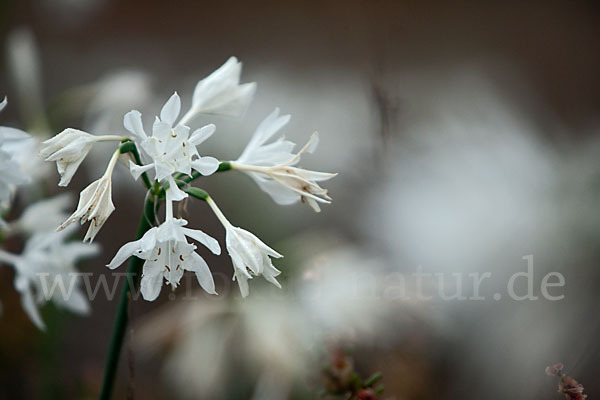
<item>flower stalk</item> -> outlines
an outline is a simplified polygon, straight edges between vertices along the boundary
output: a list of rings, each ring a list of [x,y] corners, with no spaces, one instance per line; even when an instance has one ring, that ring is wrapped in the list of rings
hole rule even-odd
[[[140,277],[143,260],[139,258],[132,256],[127,271],[127,278],[120,299],[117,313],[114,324],[112,336],[105,368],[101,392],[99,398],[101,400],[111,399],[116,375],[122,346],[129,318],[129,304],[131,300],[131,295],[137,288]],[[150,222],[154,220],[154,201],[152,195],[146,200],[143,214],[140,219],[136,239],[140,239],[151,227]]]

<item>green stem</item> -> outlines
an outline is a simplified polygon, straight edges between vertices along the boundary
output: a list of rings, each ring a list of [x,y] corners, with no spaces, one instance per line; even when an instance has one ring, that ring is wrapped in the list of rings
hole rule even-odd
[[[103,400],[110,399],[112,395],[115,379],[118,368],[119,358],[128,322],[129,316],[128,307],[132,292],[136,290],[141,273],[141,269],[143,264],[143,260],[132,255],[127,272],[127,278],[122,292],[114,325],[108,356],[105,367],[104,377],[100,394],[99,399]],[[136,240],[141,238],[151,227],[150,221],[154,221],[154,202],[153,197],[148,197],[145,203],[144,212],[141,218],[136,236]]]
[[[202,189],[195,187],[189,187],[185,189],[184,190],[184,191],[193,197],[204,201],[207,201],[209,197],[208,193]]]

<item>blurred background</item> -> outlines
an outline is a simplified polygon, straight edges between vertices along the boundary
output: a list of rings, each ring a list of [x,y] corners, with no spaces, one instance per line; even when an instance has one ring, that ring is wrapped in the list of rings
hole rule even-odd
[[[600,391],[596,375],[600,370],[598,305],[600,218],[596,208],[600,197],[599,139],[600,73],[600,12],[594,1],[495,2],[329,1],[242,2],[74,0],[3,0],[0,4],[1,65],[0,86],[13,104],[2,113],[2,124],[16,126],[44,139],[69,126],[97,134],[124,134],[121,117],[132,108],[141,111],[148,125],[175,89],[187,108],[195,83],[235,55],[244,63],[242,82],[257,82],[256,97],[243,119],[205,118],[217,125],[217,133],[203,145],[203,152],[225,160],[237,158],[257,126],[276,106],[293,117],[282,133],[300,145],[317,129],[322,140],[315,154],[302,158],[303,167],[340,174],[325,185],[335,201],[318,214],[303,205],[278,206],[250,180],[234,171],[201,181],[233,223],[251,231],[287,257],[274,264],[282,271],[282,291],[253,279],[249,298],[242,300],[233,281],[230,259],[202,253],[215,273],[218,297],[205,296],[191,278],[170,296],[165,293],[155,302],[133,302],[133,322],[122,357],[115,398],[311,399],[333,386],[330,369],[354,370],[363,377],[382,372],[383,399],[560,399],[554,379],[543,374],[545,366],[562,361],[568,373],[584,384],[591,399]],[[96,297],[90,317],[76,317],[47,305],[43,312],[48,331],[38,332],[22,311],[10,268],[0,268],[0,364],[0,398],[94,398],[99,389],[117,302]],[[117,210],[96,239],[104,252],[79,268],[97,279],[116,250],[134,235],[144,193],[120,167],[112,194]],[[533,255],[535,301],[516,301],[504,296],[510,276],[527,270],[526,256]],[[108,152],[95,148],[69,187],[74,196],[105,169]],[[223,243],[224,233],[205,204],[189,203],[186,216],[191,225],[212,234]],[[473,296],[471,273],[492,274],[481,287],[482,300],[446,299],[439,295],[441,285],[451,294],[461,286],[467,297]],[[550,302],[539,293],[542,280],[549,271],[563,274],[566,286],[551,290],[565,298]],[[420,299],[413,274],[419,270],[444,276],[426,281],[424,290],[432,299]],[[51,165],[45,191],[59,194],[58,177]],[[15,216],[28,200],[19,196]],[[516,292],[527,292],[522,279]]]

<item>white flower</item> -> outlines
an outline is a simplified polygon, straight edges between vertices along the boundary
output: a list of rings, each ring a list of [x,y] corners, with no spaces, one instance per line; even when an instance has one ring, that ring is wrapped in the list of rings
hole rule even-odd
[[[20,292],[22,305],[25,311],[36,326],[43,330],[45,326],[39,313],[38,307],[51,300],[58,306],[79,314],[89,314],[89,304],[81,287],[80,276],[76,275],[75,264],[78,259],[87,258],[98,253],[99,249],[96,245],[77,243],[64,243],[64,239],[73,232],[68,230],[60,233],[49,233],[37,234],[28,240],[22,254],[16,255],[0,250],[0,261],[14,266],[16,271],[15,286],[16,290]]]
[[[43,142],[40,151],[40,156],[47,161],[56,161],[58,173],[62,176],[58,186],[67,186],[80,165],[96,142],[103,141],[119,141],[123,138],[119,136],[95,136],[83,131],[71,128],[68,128],[55,136]]]
[[[103,176],[92,183],[80,193],[79,201],[75,212],[56,230],[60,231],[75,221],[80,220],[82,225],[86,222],[91,221],[83,241],[92,241],[115,208],[111,198],[112,188],[112,174],[120,153],[118,149],[113,155]]]
[[[233,116],[238,116],[243,114],[252,100],[256,89],[256,84],[253,82],[240,85],[240,80],[242,65],[235,57],[230,57],[226,63],[202,80],[198,82],[193,93],[192,106],[182,119],[182,124],[187,123],[192,120],[199,114],[209,114]]]
[[[338,174],[312,171],[300,168],[295,166],[300,160],[302,154],[306,152],[312,153],[318,145],[318,134],[315,132],[305,146],[296,154],[292,153],[295,144],[281,137],[270,143],[265,143],[291,119],[289,115],[279,116],[279,109],[275,109],[258,127],[250,141],[238,159],[231,162],[232,168],[240,170],[252,177],[262,190],[269,194],[277,204],[287,205],[299,201],[306,202],[317,212],[321,211],[318,202],[330,204],[331,200],[326,190],[320,187],[316,182],[329,180]]]
[[[27,207],[16,221],[10,223],[9,229],[19,232],[24,232],[31,236],[36,233],[52,231],[69,216],[63,211],[71,202],[71,198],[70,194],[65,193],[51,198],[39,201]]]
[[[16,159],[18,148],[21,142],[32,140],[28,134],[20,130],[10,127],[0,126],[0,206],[5,206],[10,200],[11,194],[16,186],[25,184],[30,182],[30,176],[24,172]],[[5,97],[0,104],[0,112],[7,106],[7,100]]]
[[[0,205],[4,205],[10,201],[11,194],[15,186],[25,184],[30,181],[29,177],[23,174],[18,165],[7,152],[3,151],[0,146]]]
[[[226,244],[227,250],[232,260],[234,268],[234,280],[237,280],[242,296],[245,297],[249,294],[248,279],[252,279],[253,276],[262,276],[267,280],[279,288],[282,288],[276,278],[281,272],[273,266],[270,257],[279,258],[283,256],[265,244],[253,234],[243,229],[233,226],[226,218],[213,200],[209,197],[207,202],[219,220],[222,224],[226,231]]]
[[[202,289],[211,294],[216,294],[213,278],[208,266],[202,257],[195,252],[196,246],[187,242],[186,236],[192,238],[205,246],[215,254],[220,254],[221,250],[217,241],[200,230],[185,228],[186,220],[172,218],[172,203],[167,200],[167,216],[164,223],[147,231],[141,239],[128,243],[121,247],[113,259],[107,266],[112,269],[116,268],[132,255],[145,260],[140,286],[142,295],[145,300],[152,301],[156,299],[160,293],[164,280],[175,289],[179,284],[185,270],[194,272]]]
[[[172,174],[179,173],[190,175],[193,169],[204,175],[209,175],[216,171],[219,165],[219,161],[212,157],[200,157],[196,147],[202,143],[214,133],[215,127],[212,123],[196,130],[190,135],[190,128],[180,124],[173,126],[180,112],[181,105],[179,95],[175,92],[165,104],[160,113],[160,118],[156,117],[151,138],[147,136],[143,128],[140,112],[133,110],[124,116],[124,127],[133,134],[145,153],[154,161],[146,165],[139,166],[130,161],[130,170],[136,180],[142,173],[154,168],[157,181],[167,180],[172,188],[177,190]],[[187,195],[179,191],[179,200]]]

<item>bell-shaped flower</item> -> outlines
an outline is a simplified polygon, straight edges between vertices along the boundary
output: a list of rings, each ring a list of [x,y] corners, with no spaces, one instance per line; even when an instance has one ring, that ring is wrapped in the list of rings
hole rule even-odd
[[[139,166],[130,161],[130,171],[136,180],[141,174],[154,168],[157,180],[161,182],[167,180],[171,186],[176,187],[172,174],[179,173],[190,175],[193,169],[204,175],[209,175],[216,171],[219,165],[219,161],[212,157],[201,157],[198,152],[197,147],[214,133],[215,126],[210,124],[196,130],[190,134],[190,128],[182,124],[173,125],[179,115],[181,106],[178,94],[174,93],[162,108],[160,115],[154,122],[151,137],[147,136],[143,128],[140,112],[134,110],[125,115],[124,122],[125,128],[131,132],[145,153],[151,158],[152,162],[148,164]]]
[[[193,95],[191,108],[183,117],[181,123],[186,124],[193,120],[199,114],[207,114],[233,116],[240,116],[245,112],[253,98],[256,88],[256,83],[252,83],[240,84],[240,78],[243,64],[234,57],[230,57],[223,65],[212,73],[207,77],[197,83]]]
[[[234,268],[234,280],[237,280],[242,296],[246,297],[249,293],[248,279],[252,279],[255,276],[262,276],[267,280],[279,288],[282,288],[276,278],[281,272],[276,268],[273,265],[270,257],[279,258],[284,257],[268,246],[253,234],[241,228],[233,226],[226,218],[213,200],[209,197],[207,202],[225,229],[226,231],[226,248],[232,260]]]
[[[285,205],[294,203],[300,200],[309,204],[317,212],[321,211],[318,203],[330,203],[331,199],[328,195],[327,190],[319,186],[318,182],[327,180],[335,177],[337,173],[329,173],[307,170],[296,166],[305,152],[312,153],[318,145],[318,134],[315,132],[304,147],[298,153],[293,154],[294,143],[281,137],[267,144],[270,138],[289,122],[290,115],[279,116],[279,109],[275,109],[258,127],[250,141],[238,159],[231,162],[232,168],[240,170],[246,173],[267,193],[279,204]]]
[[[118,149],[113,155],[103,176],[92,183],[80,193],[79,201],[75,212],[56,230],[60,231],[75,221],[80,220],[82,225],[86,222],[91,222],[84,238],[84,242],[87,241],[91,242],[95,237],[106,221],[115,209],[112,199],[112,174],[120,153]]]
[[[51,301],[58,306],[78,314],[88,314],[90,309],[89,303],[81,286],[81,277],[75,269],[75,263],[80,259],[91,257],[99,252],[99,247],[91,244],[73,243],[65,243],[64,241],[73,231],[67,230],[60,233],[39,233],[31,237],[27,242],[21,255],[13,254],[0,250],[0,261],[13,266],[16,270],[15,287],[20,294],[23,308],[33,322],[41,330],[46,328],[39,312],[39,307],[47,302]]]
[[[71,128],[67,128],[55,136],[43,142],[40,151],[40,156],[47,161],[55,161],[57,164],[57,169],[61,177],[59,186],[67,186],[76,172],[78,168],[90,151],[95,143],[101,141],[120,141],[123,137],[110,135],[100,136],[95,136],[83,131]]]
[[[200,230],[185,228],[187,221],[167,216],[164,223],[147,231],[141,239],[126,244],[122,246],[112,260],[107,266],[111,269],[118,267],[132,255],[145,260],[140,286],[142,295],[145,300],[152,301],[156,299],[160,293],[164,281],[174,289],[178,286],[185,270],[194,272],[201,287],[210,294],[216,294],[213,278],[208,265],[200,255],[195,252],[196,246],[187,242],[186,236],[191,238],[206,246],[212,253],[219,255],[221,250],[217,241]]]

